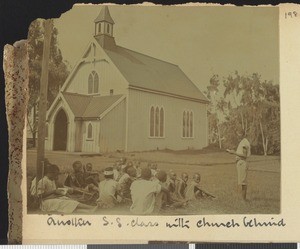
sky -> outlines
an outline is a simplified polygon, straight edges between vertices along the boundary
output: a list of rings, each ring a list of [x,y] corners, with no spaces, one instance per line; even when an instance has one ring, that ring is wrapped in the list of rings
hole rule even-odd
[[[257,73],[261,75],[263,80],[272,80],[275,84],[279,84],[279,24],[277,7],[234,7],[224,6],[220,7],[165,6],[154,6],[150,7],[140,6],[128,6],[112,5],[108,7],[115,23],[114,28],[114,37],[118,45],[178,65],[193,82],[204,92],[212,75],[217,74],[222,78],[232,74],[237,70],[242,75]],[[54,24],[58,31],[58,42],[64,58],[73,67],[80,58],[94,34],[94,20],[98,15],[101,9],[101,5],[93,5],[76,5],[69,11],[61,15],[60,19],[55,19]]]

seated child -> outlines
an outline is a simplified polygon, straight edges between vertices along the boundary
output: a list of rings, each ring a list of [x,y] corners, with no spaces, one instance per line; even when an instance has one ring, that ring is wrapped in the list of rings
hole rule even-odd
[[[79,161],[75,161],[72,166],[74,172],[68,175],[66,179],[64,184],[65,186],[81,188],[85,188],[87,185],[85,181],[85,178],[83,170],[83,166],[81,162]]]
[[[81,202],[88,204],[95,204],[95,203],[99,196],[98,191],[98,184],[96,180],[97,179],[99,175],[97,174],[93,174],[90,172],[84,172],[83,166],[81,162],[80,161],[76,161],[72,164],[74,172],[68,175],[64,183],[65,186],[70,187],[73,189],[73,193],[72,198],[76,199]],[[90,169],[92,165],[91,165],[87,167]]]
[[[187,185],[186,189],[185,196],[187,200],[194,200],[200,197],[202,197],[202,192],[200,186],[201,177],[199,173],[195,173],[193,176],[193,180],[188,184]]]
[[[111,208],[115,206],[118,202],[116,196],[117,198],[118,185],[117,181],[114,180],[113,168],[111,167],[107,167],[104,171],[104,180],[100,182],[99,187],[99,197],[97,201],[97,203],[98,207],[103,208]]]
[[[175,193],[176,187],[177,181],[178,183],[177,174],[172,170],[171,169],[168,175],[167,182],[168,190],[169,188],[170,193]]]
[[[29,190],[27,194],[27,204],[29,209],[38,209],[40,206],[39,199],[36,194],[37,188],[37,179],[35,175],[30,182]],[[47,167],[51,164],[47,158],[44,158],[43,165],[43,173],[46,168]]]
[[[86,185],[90,185],[91,187],[90,188],[96,187],[97,189],[100,181],[99,177],[99,173],[94,171],[93,172],[93,167],[91,163],[87,163],[84,168],[84,180]],[[94,186],[91,186],[92,184]]]
[[[37,188],[36,184],[37,184],[36,180],[37,180],[35,175],[32,179],[30,186],[29,193],[30,191],[30,197],[32,197],[36,195],[36,186]],[[51,166],[51,164],[47,158],[45,158],[43,162],[44,167],[43,170],[45,170],[50,164]]]
[[[130,211],[135,214],[150,214],[154,211],[156,194],[160,193],[162,188],[159,182],[150,180],[152,175],[150,169],[148,168],[142,168],[141,173],[141,178],[136,180],[132,183],[130,188],[131,192],[132,202],[133,202],[130,208]]]
[[[157,197],[157,205],[156,205],[158,208],[161,204],[160,208],[168,207],[173,208],[183,207],[187,204],[185,200],[177,198],[175,190],[176,190],[176,185],[175,185],[177,180],[176,177],[176,173],[172,171],[170,171],[168,179],[167,177],[167,173],[164,171],[158,171],[156,175],[156,177],[160,182],[162,185],[163,189],[167,191],[163,192],[163,196],[161,200],[160,201]],[[161,195],[161,193],[157,196]]]
[[[49,164],[45,169],[45,176],[40,180],[37,185],[37,195],[40,197],[41,201],[40,207],[42,211],[47,212],[52,212],[66,214],[72,214],[75,210],[81,212],[87,213],[95,211],[95,207],[83,204],[69,198],[65,195],[71,190],[57,188],[55,182],[58,178],[59,173],[59,169],[57,165]]]
[[[132,162],[128,161],[127,160],[126,158],[122,158],[119,162],[120,167],[119,180],[122,176],[123,175],[124,175],[127,169],[127,168],[132,166]]]
[[[176,190],[175,189],[176,193],[176,194],[179,199],[185,199],[185,190],[187,186],[188,176],[189,175],[185,172],[184,171],[181,175],[181,177],[177,183]]]
[[[119,181],[119,180],[121,176],[121,164],[119,162],[115,162],[113,166],[114,180]]]
[[[127,158],[123,157],[125,158],[121,158],[119,161],[119,165],[120,163],[121,168],[125,168],[125,167],[127,164]]]
[[[158,182],[161,186],[161,192],[156,195],[155,205],[155,209],[154,212],[157,213],[159,212],[161,208],[163,208],[169,203],[170,199],[170,195],[167,184],[167,174],[165,171],[161,170],[159,171],[158,171],[155,177],[156,178],[152,180],[155,182]]]
[[[151,171],[152,179],[156,176],[157,172],[157,169],[158,167],[156,163],[150,163],[149,162],[148,167]]]
[[[187,186],[185,195],[187,200],[193,200],[204,197],[208,197],[217,198],[211,194],[208,193],[202,190],[200,184],[201,179],[201,175],[199,173],[195,173],[193,177],[193,179]]]
[[[136,169],[133,167],[129,167],[121,178],[120,177],[119,184],[119,190],[120,196],[126,200],[126,199],[129,200],[131,199],[130,188],[133,181],[135,180],[136,176]]]
[[[93,168],[93,165],[91,163],[87,163],[85,166],[85,172],[92,172]]]
[[[134,167],[136,170],[136,176],[138,179],[141,175],[141,166],[139,165],[141,165],[140,161],[136,161],[134,165]]]
[[[127,164],[125,165],[121,168],[122,170],[122,175],[126,173],[128,168],[133,167],[133,162],[131,161],[127,161]]]

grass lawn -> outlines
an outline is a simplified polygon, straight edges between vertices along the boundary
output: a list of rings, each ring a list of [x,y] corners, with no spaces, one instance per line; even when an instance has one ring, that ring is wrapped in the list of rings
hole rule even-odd
[[[237,192],[237,175],[234,157],[224,152],[183,151],[178,152],[168,151],[139,152],[133,153],[113,153],[102,155],[83,155],[76,153],[68,154],[61,152],[52,152],[48,151],[46,155],[50,162],[58,165],[63,173],[72,171],[72,163],[76,160],[80,160],[84,164],[89,162],[93,164],[94,170],[100,170],[113,164],[119,158],[126,157],[130,160],[137,160],[141,161],[141,166],[145,166],[150,161],[154,161],[158,163],[158,168],[167,171],[171,169],[175,171],[178,176],[183,172],[187,172],[190,178],[196,172],[201,173],[201,184],[203,189],[217,197],[216,199],[202,199],[191,204],[187,207],[183,209],[170,210],[162,211],[161,215],[190,214],[197,214],[201,215],[208,214],[276,214],[280,213],[280,156],[251,156],[249,160],[248,185],[248,202],[241,201]],[[27,174],[29,180],[35,173],[36,150],[27,150]],[[124,205],[108,210],[100,210],[96,213],[103,214],[130,214],[129,207]]]

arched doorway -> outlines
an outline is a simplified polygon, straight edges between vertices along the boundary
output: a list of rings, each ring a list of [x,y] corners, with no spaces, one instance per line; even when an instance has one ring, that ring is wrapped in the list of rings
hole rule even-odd
[[[68,121],[67,116],[64,110],[62,109],[57,113],[54,124],[53,150],[55,150],[66,151],[67,147],[67,139],[68,125]]]

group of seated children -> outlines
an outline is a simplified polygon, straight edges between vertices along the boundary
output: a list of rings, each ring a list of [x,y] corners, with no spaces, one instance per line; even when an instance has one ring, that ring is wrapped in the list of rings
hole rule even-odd
[[[141,167],[139,161],[128,161],[123,158],[111,167],[107,167],[103,172],[94,172],[90,163],[83,166],[81,162],[77,161],[73,163],[73,172],[66,177],[64,184],[64,188],[57,188],[56,183],[59,174],[59,170],[58,166],[48,163],[45,169],[45,176],[37,183],[37,193],[41,198],[41,203],[40,208],[46,212],[71,213],[75,211],[84,212],[92,212],[99,208],[105,209],[113,207],[122,203],[130,203],[130,211],[135,214],[146,214],[157,213],[163,208],[175,208],[187,206],[189,201],[203,197],[206,193],[201,190],[200,183],[201,178],[199,173],[194,174],[192,180],[188,181],[189,178],[187,173],[183,172],[178,180],[176,173],[171,170],[167,175],[166,171],[158,169],[156,163],[150,163],[145,167]],[[104,179],[100,181],[100,176]]]
[[[199,173],[195,173],[192,180],[188,181],[188,174],[184,172],[178,180],[177,175],[172,169],[167,175],[166,171],[158,169],[156,163],[150,163],[145,167],[140,167],[140,162],[126,162],[125,160],[121,160],[112,167],[107,167],[103,173],[105,179],[99,183],[99,198],[97,201],[98,207],[103,208],[111,208],[123,202],[131,202],[130,211],[135,214],[149,214],[158,212],[163,208],[175,208],[187,206],[189,201],[195,200],[210,195],[203,191],[200,186],[200,182],[201,178]]]
[[[45,165],[44,174],[43,178],[38,181],[37,185],[32,188],[32,189],[34,195],[34,188],[36,188],[36,193],[38,197],[39,197],[41,201],[40,206],[41,210],[48,213],[62,213],[69,214],[75,211],[85,213],[93,212],[96,208],[93,206],[85,204],[68,197],[68,194],[73,194],[73,189],[58,188],[56,184],[60,171],[58,165],[47,163],[49,164]]]

